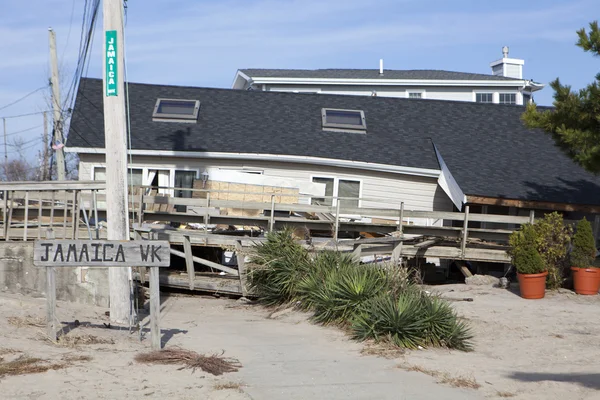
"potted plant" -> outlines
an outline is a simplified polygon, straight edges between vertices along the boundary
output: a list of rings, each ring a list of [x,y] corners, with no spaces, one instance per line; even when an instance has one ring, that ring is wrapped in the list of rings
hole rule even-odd
[[[546,279],[548,272],[541,256],[537,248],[537,235],[534,227],[530,224],[524,224],[519,231],[513,232],[510,237],[511,253],[513,260],[513,264],[517,270],[517,274],[521,296],[526,299],[539,299],[545,297]]]
[[[591,226],[592,225],[584,218],[577,223],[575,235],[573,237],[571,255],[570,253],[571,267],[573,275],[574,286],[576,293],[584,295],[597,295],[600,285],[600,269],[593,265],[596,255],[596,248]]]

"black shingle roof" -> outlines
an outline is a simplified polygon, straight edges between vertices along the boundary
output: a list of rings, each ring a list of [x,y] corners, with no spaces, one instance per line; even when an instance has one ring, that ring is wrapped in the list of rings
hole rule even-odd
[[[139,84],[129,84],[132,145],[133,149],[259,153],[320,157],[431,169],[439,169],[432,143],[436,146],[462,190],[468,195],[580,204],[600,204],[600,180],[574,163],[555,146],[551,137],[539,131],[526,129],[520,120],[524,107],[517,106],[433,100],[422,100],[359,96],[284,93]],[[102,90],[102,80],[83,78],[80,84],[71,122],[67,146],[104,148]],[[194,124],[151,121],[156,98],[199,99],[201,103],[198,122]],[[343,133],[322,131],[320,109],[324,108],[364,109],[368,134]]]
[[[240,71],[250,77],[289,78],[353,79],[392,79],[425,80],[462,80],[521,81],[518,79],[484,74],[459,72],[439,70],[385,70],[383,75],[379,75],[379,70],[373,69],[322,69],[310,70],[288,69],[241,69]]]

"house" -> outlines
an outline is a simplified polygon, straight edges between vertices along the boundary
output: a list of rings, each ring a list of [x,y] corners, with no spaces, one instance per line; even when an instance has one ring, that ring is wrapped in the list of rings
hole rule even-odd
[[[462,210],[467,203],[477,212],[511,215],[528,215],[530,210],[561,210],[573,216],[600,212],[600,179],[582,169],[558,149],[549,136],[540,131],[526,129],[520,119],[524,108],[518,106],[449,101],[251,91],[129,83],[131,133],[131,174],[135,184],[155,185],[186,188],[194,178],[244,180],[258,184],[275,183],[296,188],[309,202],[328,203],[319,196],[340,196],[355,207],[396,207],[401,200],[409,210],[438,211]],[[80,83],[70,126],[66,150],[79,155],[79,179],[104,179],[105,160],[102,80],[83,78]]]
[[[524,60],[508,58],[508,48],[504,47],[502,58],[491,63],[492,75],[438,70],[383,70],[383,60],[380,61],[380,69],[324,69],[312,70],[280,69],[241,69],[237,71],[232,87],[233,89],[305,93],[339,94],[389,97],[412,98],[465,101],[501,104],[515,104],[522,105],[532,101],[534,92],[543,89],[544,85],[522,77]]]

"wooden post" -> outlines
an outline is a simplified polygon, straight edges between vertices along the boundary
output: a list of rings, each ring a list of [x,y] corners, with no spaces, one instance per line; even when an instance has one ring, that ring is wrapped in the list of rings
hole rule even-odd
[[[43,211],[42,206],[43,192],[39,190],[39,194],[38,199],[39,199],[38,208],[38,233],[37,238],[41,240],[42,221],[42,217]]]
[[[25,208],[24,213],[24,224],[23,237],[23,241],[26,242],[27,240],[28,227],[29,209],[29,191],[25,191],[25,197],[24,204]]]
[[[399,216],[398,231],[401,235],[403,232],[403,224],[404,206],[404,202],[401,202],[400,207]]]
[[[195,273],[193,257],[192,249],[190,240],[189,236],[185,235],[183,237],[183,244],[186,264],[189,282],[189,289],[194,291],[195,277]]]
[[[363,245],[361,244],[354,244],[353,252],[352,255],[353,259],[357,262],[360,262],[362,251]]]
[[[394,247],[392,253],[392,261],[394,265],[394,266],[398,266],[400,264],[401,256],[402,258],[402,253],[403,241],[400,241],[396,243],[395,242]]]
[[[469,209],[469,205],[465,206],[465,210],[464,223],[462,235],[461,252],[461,258],[465,257],[466,246],[468,234],[468,223]]]
[[[55,271],[54,267],[46,267],[46,304],[47,334],[48,338],[54,342],[57,340],[57,335],[55,323],[56,321],[56,294]],[[54,232],[49,228],[46,233],[46,239],[54,239]]]
[[[243,254],[243,248],[241,240],[237,240],[235,244],[236,252],[236,258],[238,266],[238,273],[240,282],[240,286],[242,294],[242,296],[246,297],[248,293],[247,292],[247,279],[246,272],[245,257]]]
[[[73,192],[73,197],[72,220],[72,239],[79,239],[78,235],[79,221],[79,208],[78,195],[79,191],[75,190]]]
[[[9,196],[8,194],[7,198],[10,197],[10,203],[8,213],[8,217],[6,227],[5,241],[9,241],[10,235],[10,227],[12,223],[12,217],[14,205],[14,201],[15,193],[14,191],[9,191]]]
[[[269,223],[269,232],[273,232],[274,228],[274,223],[275,199],[275,195],[271,195],[271,205]]]
[[[143,202],[144,196],[144,191],[141,187],[140,190],[139,204],[138,211],[138,226],[140,229],[143,223],[143,216],[144,206]]]
[[[49,228],[52,229],[53,229],[54,212],[55,206],[55,195],[56,193],[53,189],[51,192],[51,202],[50,217]]]
[[[67,192],[68,191],[64,190],[64,206],[63,213],[64,211],[63,222],[63,239],[67,239],[67,227],[68,207]]]
[[[599,235],[600,235],[600,215],[595,215],[594,218],[594,235],[595,243],[597,243]]]
[[[535,212],[534,210],[530,210],[529,221],[530,224],[534,224],[535,220]]]
[[[336,245],[337,248],[338,235],[339,233],[339,220],[340,206],[340,202],[339,197],[336,201],[336,210],[335,221],[334,238]]]
[[[3,201],[4,199],[3,206],[3,210],[2,214],[3,218],[3,234],[6,241],[7,231],[7,220],[8,222],[7,215],[8,194],[8,190],[4,190],[3,193]]]
[[[206,237],[207,237],[208,233],[208,226],[210,218],[209,217],[210,197],[210,191],[208,191],[207,194],[207,202],[205,210],[204,222],[205,232]],[[208,238],[206,238],[206,240],[208,243]]]
[[[98,215],[97,200],[97,190],[93,190],[92,193],[93,199],[94,217],[95,225],[96,239],[100,239]]]
[[[160,317],[160,296],[159,267],[150,267],[149,279],[150,293],[150,315],[151,337],[152,350],[160,350],[161,348]]]

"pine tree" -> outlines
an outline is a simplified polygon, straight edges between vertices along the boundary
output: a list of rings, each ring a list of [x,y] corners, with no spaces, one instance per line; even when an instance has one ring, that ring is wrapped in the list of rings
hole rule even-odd
[[[578,91],[571,90],[571,86],[562,84],[558,78],[549,84],[554,90],[554,109],[541,111],[536,108],[535,104],[529,104],[522,118],[528,128],[540,128],[551,134],[558,145],[575,161],[589,171],[596,174],[600,173],[600,72],[595,76],[595,81]],[[577,46],[596,56],[600,56],[600,29],[597,20],[589,24],[589,33],[583,28],[577,31],[578,39]]]

